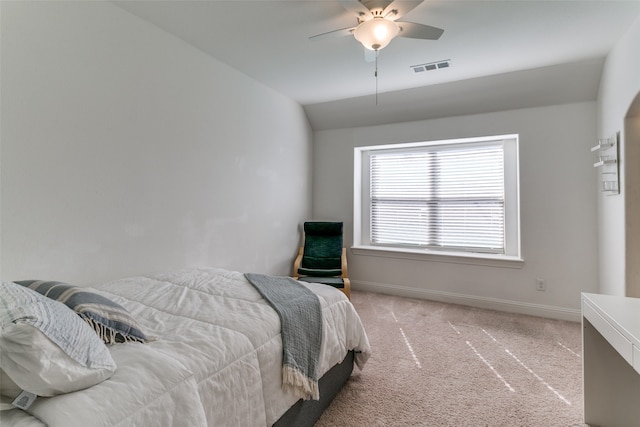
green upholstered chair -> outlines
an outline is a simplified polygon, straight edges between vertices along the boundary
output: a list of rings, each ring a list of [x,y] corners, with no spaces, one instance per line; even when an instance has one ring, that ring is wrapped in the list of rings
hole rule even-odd
[[[294,279],[314,283],[321,283],[338,288],[350,299],[350,282],[347,276],[346,248],[343,247],[343,222],[304,222],[304,246],[299,248],[299,253],[294,263],[293,274]]]

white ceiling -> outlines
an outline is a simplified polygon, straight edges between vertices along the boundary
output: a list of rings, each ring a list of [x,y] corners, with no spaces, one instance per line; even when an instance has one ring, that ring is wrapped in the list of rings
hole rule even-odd
[[[113,1],[124,9],[154,24],[303,105],[314,129],[321,129],[394,122],[595,99],[604,58],[615,43],[640,15],[640,0],[546,0],[540,1],[512,0],[426,0],[400,20],[441,27],[446,31],[438,41],[396,38],[379,54],[377,82],[374,76],[375,63],[365,61],[362,46],[351,36],[310,40],[309,36],[356,25],[355,16],[334,0],[247,0]],[[448,59],[452,62],[450,68],[416,73],[409,66]]]

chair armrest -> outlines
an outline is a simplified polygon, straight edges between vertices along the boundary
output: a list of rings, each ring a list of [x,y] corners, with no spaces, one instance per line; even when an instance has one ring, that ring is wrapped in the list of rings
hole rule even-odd
[[[347,265],[346,248],[342,248],[341,260],[342,278],[347,278],[348,276]]]
[[[298,270],[299,270],[303,255],[304,249],[304,247],[299,247],[299,251],[297,256],[294,262],[293,269],[293,273],[292,277],[297,280],[299,276]]]

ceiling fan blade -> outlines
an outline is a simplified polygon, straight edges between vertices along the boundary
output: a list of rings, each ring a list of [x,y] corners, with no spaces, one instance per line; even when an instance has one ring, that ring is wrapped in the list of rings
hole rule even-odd
[[[323,33],[308,37],[309,39],[316,40],[322,40],[324,39],[340,37],[353,35],[353,31],[355,30],[355,26],[343,29],[335,30]]]
[[[386,18],[394,21],[399,18],[405,15],[415,8],[425,0],[395,0],[385,8],[382,14]]]
[[[444,30],[436,27],[415,23],[407,22],[396,22],[400,28],[400,32],[398,35],[402,37],[419,39],[436,40],[443,34]]]
[[[367,20],[373,18],[371,11],[363,4],[357,0],[338,0],[338,4],[339,3],[347,10],[354,13],[358,18],[360,20]]]

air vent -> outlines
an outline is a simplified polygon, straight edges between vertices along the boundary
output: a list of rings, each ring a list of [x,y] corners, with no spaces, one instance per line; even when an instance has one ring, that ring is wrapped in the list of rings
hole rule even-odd
[[[444,60],[421,64],[410,66],[411,70],[412,68],[415,73],[422,73],[420,72],[435,70],[445,68],[449,68],[452,62],[448,59]]]

